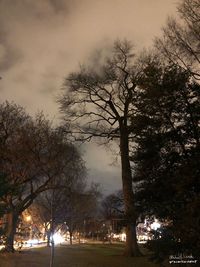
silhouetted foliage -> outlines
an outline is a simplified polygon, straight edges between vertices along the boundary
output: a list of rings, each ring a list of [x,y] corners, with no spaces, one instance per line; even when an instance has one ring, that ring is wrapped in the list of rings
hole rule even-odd
[[[190,72],[184,70],[180,67],[174,65],[170,65],[163,67],[158,61],[150,64],[146,68],[141,76],[140,90],[138,92],[137,104],[138,112],[133,118],[133,128],[132,130],[136,137],[137,149],[133,155],[132,159],[136,165],[134,177],[134,180],[138,185],[137,199],[140,204],[141,212],[153,214],[160,218],[165,218],[172,222],[172,235],[176,242],[180,240],[179,248],[184,248],[185,252],[197,256],[200,248],[200,235],[198,234],[200,230],[200,217],[198,211],[200,207],[200,184],[199,180],[200,168],[200,87],[198,83],[194,82],[191,78]],[[172,249],[169,245],[169,254]],[[157,243],[162,242],[160,239]]]

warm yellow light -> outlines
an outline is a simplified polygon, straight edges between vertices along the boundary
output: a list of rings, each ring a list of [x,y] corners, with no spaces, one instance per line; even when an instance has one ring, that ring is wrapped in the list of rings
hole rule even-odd
[[[31,216],[29,215],[30,216],[26,216],[26,221],[31,221]]]

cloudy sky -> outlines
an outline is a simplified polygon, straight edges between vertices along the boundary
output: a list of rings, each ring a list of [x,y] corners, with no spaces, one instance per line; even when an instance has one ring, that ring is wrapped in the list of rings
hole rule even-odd
[[[56,120],[59,116],[58,109],[55,99],[63,83],[64,78],[70,72],[77,69],[80,63],[86,62],[90,57],[94,50],[111,43],[118,38],[122,39],[125,38],[133,42],[138,49],[150,46],[154,37],[159,35],[168,15],[175,15],[178,0],[0,0],[0,75],[2,78],[0,81],[0,101],[8,100],[12,100],[25,107],[28,112],[32,114],[42,109],[49,117]],[[104,189],[108,192],[115,190],[121,187],[120,173],[120,167],[112,166],[113,159],[109,152],[102,147],[97,148],[94,144],[90,144],[86,149],[85,159],[89,169],[89,173],[95,181],[102,182]]]

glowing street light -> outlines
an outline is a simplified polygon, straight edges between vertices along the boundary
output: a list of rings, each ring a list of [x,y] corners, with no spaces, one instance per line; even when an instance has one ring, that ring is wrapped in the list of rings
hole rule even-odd
[[[25,218],[27,222],[31,221],[31,219],[32,219],[30,215],[27,215],[29,216],[25,216],[27,217]]]
[[[162,226],[160,225],[162,224],[158,223],[158,220],[156,219],[155,220],[151,225],[151,229],[155,230],[155,231]]]

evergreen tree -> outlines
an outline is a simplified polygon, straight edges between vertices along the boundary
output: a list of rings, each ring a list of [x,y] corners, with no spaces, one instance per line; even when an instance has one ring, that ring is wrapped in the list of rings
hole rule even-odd
[[[139,184],[137,196],[137,200],[140,205],[140,211],[146,213],[155,215],[162,219],[167,219],[171,224],[171,241],[178,242],[181,250],[198,255],[200,244],[200,238],[199,234],[200,226],[200,217],[198,211],[200,207],[200,183],[199,176],[200,168],[199,137],[200,129],[199,125],[200,117],[200,85],[192,80],[189,73],[181,68],[173,65],[163,67],[157,62],[152,61],[144,70],[140,80],[140,90],[138,90],[137,105],[138,112],[132,119],[132,131],[135,135],[135,141],[137,145],[137,150],[133,153],[132,158],[136,166],[134,180]],[[164,243],[170,245],[167,251],[173,250],[171,243]]]

